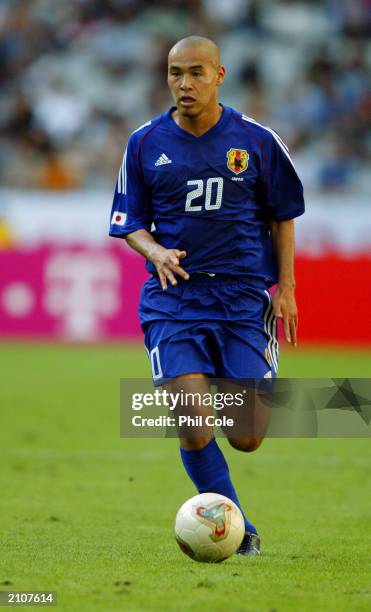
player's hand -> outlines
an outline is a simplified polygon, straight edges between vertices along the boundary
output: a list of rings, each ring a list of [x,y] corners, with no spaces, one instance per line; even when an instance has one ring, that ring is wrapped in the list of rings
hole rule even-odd
[[[276,317],[282,319],[284,333],[286,340],[295,348],[297,345],[298,312],[293,288],[283,288],[279,286],[273,296],[272,301],[274,313]]]
[[[167,289],[167,280],[174,286],[178,283],[174,275],[174,273],[186,280],[190,278],[189,274],[179,265],[180,261],[186,257],[186,251],[181,251],[177,249],[167,249],[158,244],[151,254],[149,258],[154,265],[157,271],[163,291]]]

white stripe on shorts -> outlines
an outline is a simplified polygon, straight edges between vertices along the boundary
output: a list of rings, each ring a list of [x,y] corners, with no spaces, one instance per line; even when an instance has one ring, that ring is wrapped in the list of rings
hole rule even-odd
[[[269,301],[266,309],[264,315],[264,330],[268,337],[268,344],[267,346],[268,352],[274,371],[277,372],[278,368],[278,343],[276,335],[277,329],[277,325],[276,318],[274,315],[271,297],[268,291],[264,291]]]

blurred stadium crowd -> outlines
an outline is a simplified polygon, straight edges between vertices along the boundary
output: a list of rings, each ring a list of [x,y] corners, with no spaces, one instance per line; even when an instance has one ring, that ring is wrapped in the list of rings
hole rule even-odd
[[[222,101],[275,128],[288,143],[300,167],[310,169],[305,176],[319,190],[366,190],[369,186],[366,169],[371,150],[370,116],[371,112],[370,76],[371,54],[371,0],[328,0],[308,2],[293,0],[2,0],[0,4],[0,182],[5,187],[57,189],[112,187],[127,135],[136,127],[167,108],[171,104],[166,84],[166,65],[168,49],[179,38],[194,33],[212,37],[220,44],[228,78],[221,93]]]

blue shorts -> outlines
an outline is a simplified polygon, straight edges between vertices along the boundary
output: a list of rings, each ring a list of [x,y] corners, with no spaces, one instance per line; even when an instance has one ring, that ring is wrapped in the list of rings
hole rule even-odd
[[[276,318],[274,317],[270,295],[267,289],[253,287],[245,281],[193,276],[190,281],[181,282],[163,292],[156,279],[150,279],[145,285],[141,293],[140,311],[145,337],[145,345],[149,356],[154,384],[159,386],[165,381],[183,374],[202,373],[214,378],[275,378],[278,367],[278,344],[276,334]]]

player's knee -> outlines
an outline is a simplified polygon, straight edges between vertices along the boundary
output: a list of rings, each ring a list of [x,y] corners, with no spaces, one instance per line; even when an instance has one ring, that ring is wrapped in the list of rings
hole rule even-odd
[[[256,437],[258,438],[229,438],[229,442],[232,447],[243,452],[253,452],[259,448],[264,438]]]
[[[185,438],[181,438],[180,441],[181,447],[186,450],[200,450],[206,446],[211,441],[211,437],[205,436],[206,437]]]

